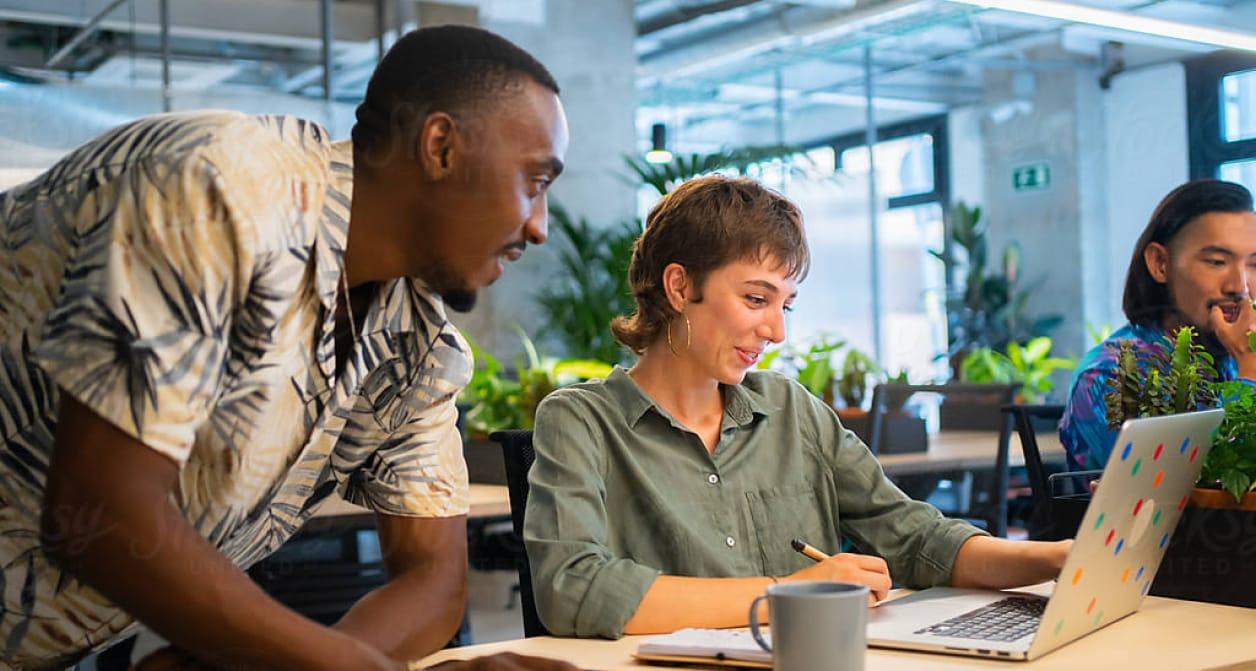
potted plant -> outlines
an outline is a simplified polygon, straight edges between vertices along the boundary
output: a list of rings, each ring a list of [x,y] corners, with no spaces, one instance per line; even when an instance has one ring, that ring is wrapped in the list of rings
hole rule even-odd
[[[951,212],[947,247],[929,252],[944,263],[948,288],[946,301],[949,345],[945,354],[952,372],[952,379],[962,379],[962,363],[972,351],[982,347],[1001,353],[1012,343],[1026,343],[1039,336],[1046,336],[1063,321],[1058,314],[1031,316],[1027,309],[1032,289],[1020,287],[1021,253],[1019,245],[1013,242],[1004,247],[996,269],[987,268],[991,261],[988,238],[988,222],[981,207],[958,202]],[[995,407],[1004,401],[996,392],[985,399],[968,394],[946,398],[940,406],[940,425],[945,430],[998,430],[1000,418]]]
[[[837,397],[841,400],[842,406],[835,409],[844,427],[853,431],[866,442],[869,434],[869,413],[863,406],[871,383],[875,382],[875,377],[879,372],[879,367],[868,355],[855,348],[851,348],[847,352],[842,364],[837,382]]]
[[[1116,344],[1118,373],[1110,382],[1105,398],[1108,423],[1115,428],[1128,418],[1187,412],[1221,403],[1226,413],[1168,549],[1151,591],[1155,595],[1256,607],[1256,491],[1256,392],[1247,384],[1240,382],[1217,383],[1213,359],[1196,340],[1194,329],[1185,326],[1148,351],[1136,350],[1128,340]]]
[[[494,484],[506,484],[500,447],[487,439],[490,434],[503,429],[532,429],[537,407],[542,399],[556,388],[584,380],[608,376],[611,371],[611,364],[587,359],[561,359],[539,355],[534,344],[522,330],[518,329],[527,359],[518,363],[516,377],[509,376],[500,361],[468,339],[476,363],[471,379],[460,400],[460,417],[464,438],[464,452],[470,481]]]
[[[963,359],[960,369],[960,379],[965,382],[982,383],[1018,384],[1017,403],[1041,403],[1054,388],[1053,374],[1059,370],[1070,370],[1077,364],[1073,358],[1051,357],[1052,339],[1043,335],[1028,341],[1023,347],[1015,342],[1008,343],[1005,352],[999,352],[989,348],[979,348],[972,351]]]

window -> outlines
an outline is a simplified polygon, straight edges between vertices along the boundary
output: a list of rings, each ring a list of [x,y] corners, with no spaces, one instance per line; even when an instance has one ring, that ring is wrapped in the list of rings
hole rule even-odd
[[[1188,113],[1192,178],[1219,178],[1239,183],[1256,191],[1256,56],[1225,51],[1190,60],[1186,64],[1188,95]]]
[[[880,366],[893,373],[906,368],[913,379],[934,379],[945,373],[945,366],[934,357],[946,349],[945,278],[943,265],[928,252],[944,246],[944,205],[947,201],[945,117],[936,117],[880,129],[875,152],[878,206],[876,247],[874,251],[868,204],[869,160],[863,134],[840,137],[808,151],[807,173],[791,172],[784,181],[784,190],[803,209],[812,257],[811,273],[801,288],[790,323],[790,341],[802,342],[822,334],[835,334],[869,355],[880,351]],[[874,302],[872,254],[876,253],[879,301]],[[879,324],[880,348],[873,325]]]

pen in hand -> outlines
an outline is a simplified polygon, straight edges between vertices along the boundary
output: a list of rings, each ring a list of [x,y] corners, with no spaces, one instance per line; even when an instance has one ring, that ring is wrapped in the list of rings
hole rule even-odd
[[[886,597],[892,585],[885,561],[879,558],[859,555],[846,554],[839,555],[839,559],[846,560],[846,569],[851,572],[844,576],[826,578],[830,580],[835,579],[867,585],[869,589],[869,605],[874,606]],[[790,541],[791,548],[819,564],[833,558],[829,555],[800,539],[796,538]]]
[[[800,539],[796,538],[790,542],[791,547],[796,551],[806,556],[814,561],[819,562],[829,559],[829,555],[817,549]]]

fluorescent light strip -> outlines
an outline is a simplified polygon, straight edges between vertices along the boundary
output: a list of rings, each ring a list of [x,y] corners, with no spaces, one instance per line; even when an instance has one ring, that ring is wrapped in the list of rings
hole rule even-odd
[[[1150,35],[1234,49],[1256,52],[1256,35],[1166,20],[1125,12],[1121,12],[1052,0],[950,0],[956,2],[991,9],[1020,13]]]

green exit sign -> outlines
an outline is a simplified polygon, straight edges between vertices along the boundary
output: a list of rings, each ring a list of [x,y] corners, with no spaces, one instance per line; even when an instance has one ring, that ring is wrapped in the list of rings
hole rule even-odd
[[[1046,161],[1014,167],[1012,178],[1014,191],[1019,192],[1047,190],[1050,186],[1050,168]]]

